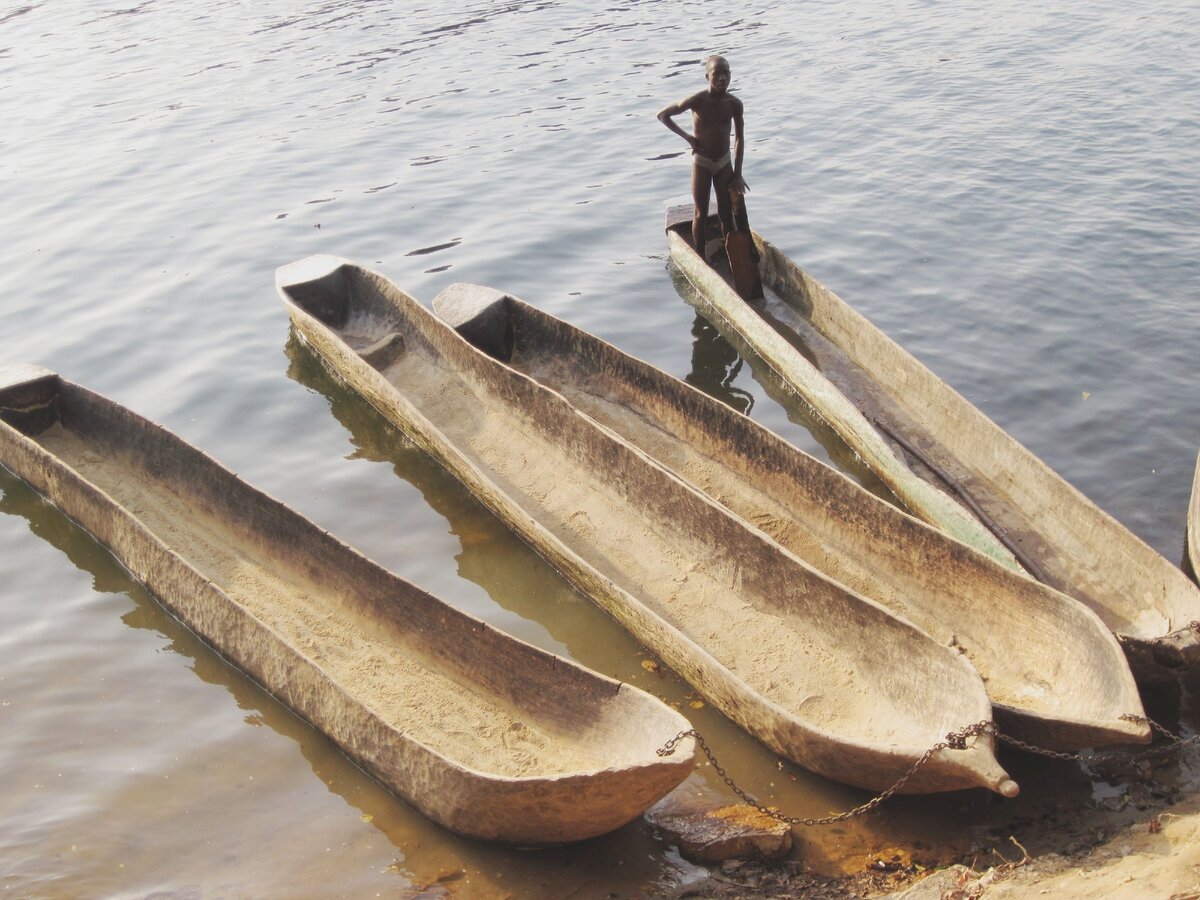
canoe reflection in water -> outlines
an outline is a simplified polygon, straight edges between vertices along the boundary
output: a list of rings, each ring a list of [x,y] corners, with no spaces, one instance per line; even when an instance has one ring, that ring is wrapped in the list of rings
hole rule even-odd
[[[697,314],[692,326],[693,344],[691,370],[684,380],[689,384],[744,414],[749,414],[754,407],[754,396],[748,391],[733,386],[743,367],[743,360],[732,345],[701,315]]]

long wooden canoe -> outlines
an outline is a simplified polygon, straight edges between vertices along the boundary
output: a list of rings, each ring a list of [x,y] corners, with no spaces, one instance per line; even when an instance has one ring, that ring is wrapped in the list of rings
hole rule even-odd
[[[826,578],[571,406],[563,397],[478,350],[386,278],[341,259],[321,256],[299,261],[277,272],[277,284],[296,328],[337,375],[436,459],[584,594],[593,599],[724,713],[781,755],[827,777],[874,790],[887,788],[948,733],[991,718],[991,708],[978,675],[965,658],[877,604]],[[905,790],[924,792],[983,786],[1010,796],[1018,789],[995,760],[993,738],[982,734],[962,750],[939,750]]]
[[[606,833],[636,817],[691,773],[694,745],[689,737],[672,757],[659,758],[655,750],[687,727],[688,721],[648,694],[516,640],[391,574],[159,426],[44,369],[24,366],[0,369],[0,462],[94,535],[179,618],[210,645],[335,741],[352,759],[430,818],[467,837],[522,845],[566,842]]]
[[[1193,574],[1200,582],[1200,455],[1198,455],[1195,475],[1190,500],[1187,522],[1187,544],[1189,559]]]
[[[981,673],[998,718],[1008,733],[1041,746],[1067,750],[1150,739],[1149,725],[1121,718],[1144,715],[1138,690],[1118,641],[1093,612],[1068,596],[1022,576],[897,509],[743,415],[681,381],[520,300],[490,288],[461,284],[446,289],[433,301],[434,312],[475,345],[558,393],[579,409],[830,577],[913,621],[940,642],[958,648]]]
[[[673,261],[697,290],[703,312],[720,328],[734,330],[841,435],[916,516],[979,548],[981,544],[963,532],[961,517],[943,518],[945,503],[928,504],[918,490],[918,472],[952,491],[989,529],[1032,576],[1088,604],[1123,641],[1132,658],[1153,656],[1173,664],[1200,656],[1197,632],[1187,624],[1200,618],[1200,591],[1183,573],[1083,495],[891,339],[756,233],[766,300],[754,307],[742,300],[717,271],[702,261],[683,234],[682,213],[668,210],[667,231]]]

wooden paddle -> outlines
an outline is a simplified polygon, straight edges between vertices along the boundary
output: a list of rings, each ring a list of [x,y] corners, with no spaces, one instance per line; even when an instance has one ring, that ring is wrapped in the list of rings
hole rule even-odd
[[[758,253],[753,241],[748,222],[743,194],[732,192],[734,230],[725,236],[725,248],[736,291],[746,301],[764,297],[758,265]]]

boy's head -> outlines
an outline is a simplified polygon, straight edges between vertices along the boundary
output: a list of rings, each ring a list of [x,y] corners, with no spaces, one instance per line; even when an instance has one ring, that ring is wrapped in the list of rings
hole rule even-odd
[[[711,55],[706,62],[706,76],[710,86],[710,90],[715,93],[722,93],[727,89],[731,78],[731,70],[728,61],[720,55]]]

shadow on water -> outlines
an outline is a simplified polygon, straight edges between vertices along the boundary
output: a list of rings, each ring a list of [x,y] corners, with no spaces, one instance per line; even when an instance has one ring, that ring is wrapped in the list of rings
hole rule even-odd
[[[744,360],[712,324],[697,312],[691,328],[693,344],[690,370],[684,381],[742,413],[749,415],[753,408],[755,399],[752,393],[733,385],[742,370]]]

